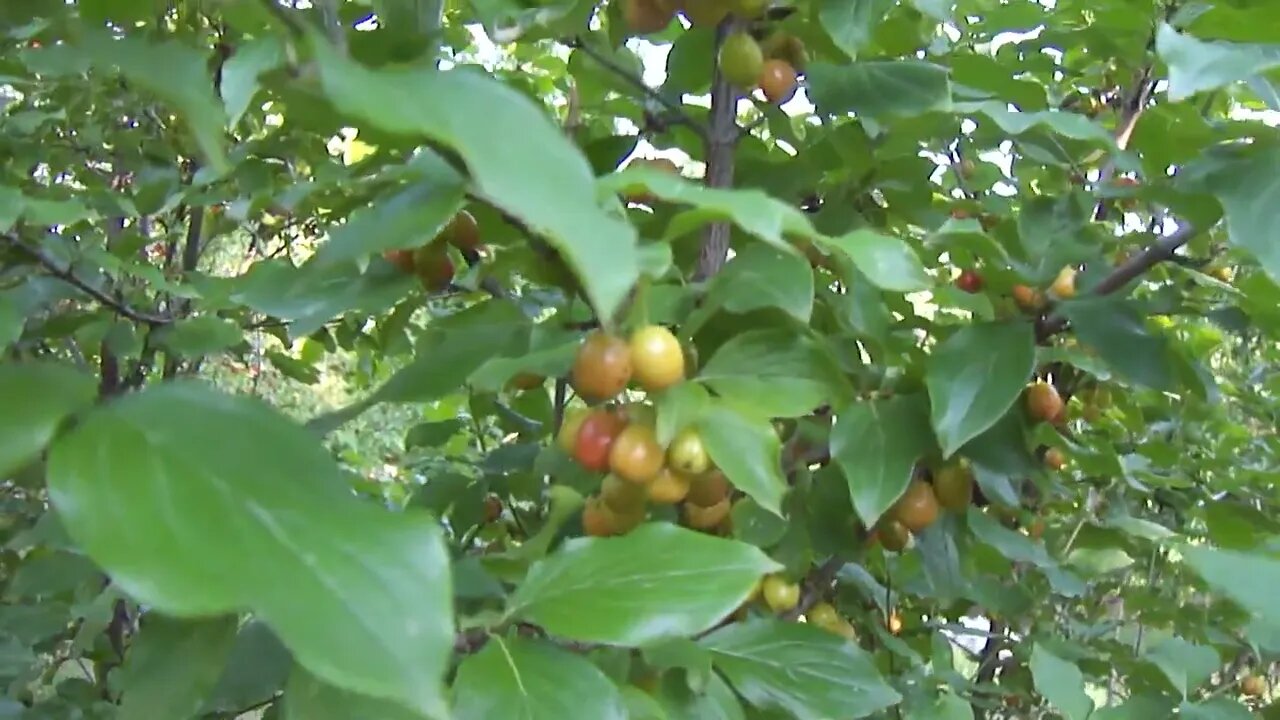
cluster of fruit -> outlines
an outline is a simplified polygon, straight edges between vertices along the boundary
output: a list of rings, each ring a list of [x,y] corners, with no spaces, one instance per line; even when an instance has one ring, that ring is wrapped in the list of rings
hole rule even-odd
[[[426,244],[412,249],[394,249],[383,252],[384,259],[405,273],[416,275],[426,290],[433,292],[438,292],[447,288],[454,278],[455,267],[449,252],[450,245],[462,252],[479,252],[481,248],[479,228],[474,216],[465,209],[458,212],[446,227]]]
[[[912,534],[918,534],[936,522],[942,509],[963,512],[973,501],[974,476],[967,462],[962,459],[954,459],[932,470],[922,467],[911,480],[906,491],[882,517],[871,532],[870,541],[877,542],[890,552],[899,552],[906,547]]]
[[[685,380],[686,362],[684,350],[677,338],[663,326],[649,325],[636,329],[627,340],[599,329],[588,334],[579,348],[571,370],[570,385],[589,406],[568,412],[557,437],[558,446],[589,471],[605,473],[599,493],[587,499],[582,520],[585,533],[598,536],[625,534],[645,520],[649,503],[673,505],[680,502],[685,523],[698,530],[720,529],[729,516],[731,483],[713,464],[701,437],[692,427],[681,430],[664,449],[656,434],[656,412],[647,402],[613,402],[633,382],[647,393],[657,393]]]
[[[769,575],[764,578],[749,602],[757,597],[761,598],[769,609],[777,613],[789,612],[797,607],[801,598],[801,589],[799,584],[791,581],[781,575]],[[857,641],[857,633],[853,625],[829,602],[817,602],[803,614],[805,622],[837,634],[851,641]]]
[[[1012,298],[1022,310],[1029,313],[1039,313],[1046,308],[1046,296],[1044,292],[1025,284],[1020,283],[1014,285],[1011,290]],[[1061,269],[1049,288],[1049,296],[1056,300],[1066,300],[1075,297],[1077,292],[1076,282],[1077,270],[1074,266],[1066,266]],[[979,271],[972,269],[965,269],[956,277],[955,284],[960,290],[972,294],[981,292],[985,286],[985,280]]]
[[[720,49],[717,60],[722,75],[733,84],[744,89],[759,87],[768,102],[776,104],[786,103],[795,95],[798,82],[798,73],[802,72],[807,61],[807,52],[803,43],[799,38],[781,31],[774,32],[761,43],[749,32],[739,30],[726,38]]]

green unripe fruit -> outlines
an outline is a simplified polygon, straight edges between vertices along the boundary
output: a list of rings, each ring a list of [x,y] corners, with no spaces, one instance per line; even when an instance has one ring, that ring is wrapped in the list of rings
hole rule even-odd
[[[725,40],[719,52],[718,63],[722,75],[733,84],[741,88],[754,87],[762,71],[764,62],[763,52],[755,39],[745,32],[736,32]]]

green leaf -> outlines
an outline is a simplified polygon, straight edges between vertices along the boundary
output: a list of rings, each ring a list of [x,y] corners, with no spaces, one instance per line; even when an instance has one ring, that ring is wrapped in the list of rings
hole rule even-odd
[[[230,127],[235,127],[248,109],[259,88],[259,79],[261,75],[282,65],[286,60],[285,49],[278,37],[268,36],[249,40],[240,45],[234,53],[223,65],[219,88]]]
[[[856,645],[830,632],[807,624],[785,622],[770,618],[731,624],[699,641],[712,652],[714,665],[749,703],[761,709],[781,711],[798,720],[820,720],[833,717],[860,718],[875,714],[900,702],[902,698],[879,674],[870,656]]]
[[[1280,279],[1280,243],[1274,242],[1274,229],[1280,221],[1280,173],[1275,173],[1276,163],[1280,163],[1280,145],[1270,144],[1260,146],[1256,143],[1245,148],[1231,149],[1223,161],[1206,179],[1205,185],[1221,202],[1225,213],[1229,242],[1254,255],[1273,280]]]
[[[845,476],[854,507],[865,526],[872,527],[884,513],[906,490],[916,461],[932,447],[933,440],[928,430],[928,411],[924,395],[899,395],[889,399],[855,403],[837,412],[831,435],[831,454]]]
[[[0,232],[8,232],[23,214],[25,210],[26,201],[21,191],[15,188],[6,186],[0,186]]]
[[[517,357],[502,357],[488,359],[470,375],[466,382],[474,389],[484,392],[495,392],[503,388],[508,381],[520,372],[530,372],[546,377],[563,377],[568,375],[581,343],[580,338],[570,337],[565,342]]]
[[[819,20],[834,43],[851,58],[856,58],[859,52],[872,41],[874,31],[883,19],[885,14],[894,4],[893,0],[822,0],[818,12]]]
[[[1182,720],[1254,720],[1257,716],[1236,701],[1228,698],[1216,697],[1196,703],[1184,702],[1179,709],[1178,717]]]
[[[1174,635],[1160,642],[1143,653],[1143,659],[1154,664],[1161,670],[1184,699],[1219,668],[1221,663],[1217,653],[1211,648],[1191,643]]]
[[[327,682],[437,716],[444,709],[440,686],[453,637],[448,558],[436,521],[415,512],[393,513],[353,497],[344,475],[315,436],[252,398],[224,396],[189,381],[156,386],[98,409],[52,447],[48,472],[50,496],[72,538],[125,590],[141,602],[174,616],[201,616],[246,608],[268,623],[304,666]]]
[[[1020,533],[1005,527],[977,508],[971,507],[967,514],[969,526],[978,540],[994,548],[1011,561],[1030,563],[1041,568],[1047,568],[1055,565],[1042,544],[1037,543]]]
[[[1035,358],[1034,332],[1029,322],[1014,322],[977,324],[961,328],[935,348],[926,365],[926,383],[931,403],[931,418],[944,457],[950,457],[956,450],[1000,420],[1020,396],[1034,368]]]
[[[809,94],[818,112],[823,115],[836,115],[850,112],[876,119],[892,116],[912,116],[947,108],[952,100],[949,73],[945,67],[917,60],[874,60],[842,65],[811,63],[806,70]]]
[[[515,720],[562,720],[573,717],[625,720],[627,716],[619,690],[601,670],[583,657],[560,649],[546,642],[520,638],[492,637],[480,652],[466,659],[459,668],[453,691],[456,698],[454,717],[458,720],[487,720],[500,717]]]
[[[293,321],[290,328],[295,337],[313,333],[334,317],[356,308],[374,312],[381,311],[393,305],[410,291],[421,287],[418,280],[385,264],[372,267],[364,273],[353,263],[322,264],[314,259],[300,267],[295,267],[286,261],[267,261],[255,263],[248,273],[234,280],[230,300],[281,320]]]
[[[232,648],[236,635],[237,619],[233,614],[214,619],[186,621],[151,613],[142,621],[140,632],[131,645],[120,676],[121,705],[118,716],[123,720],[150,720],[154,718],[191,718],[199,712],[208,693],[215,687]]]
[[[213,78],[204,54],[192,47],[175,41],[154,43],[132,34],[116,37],[104,31],[90,30],[83,34],[84,49],[95,64],[110,68],[124,76],[129,82],[154,94],[182,114],[208,164],[220,174],[230,169],[224,138],[224,126],[227,118],[222,105],[214,94]]]
[[[1069,320],[1081,343],[1091,348],[1121,377],[1156,390],[1170,390],[1174,384],[1174,371],[1167,340],[1164,335],[1148,326],[1134,302],[1112,297],[1091,298],[1060,303],[1057,310]]]
[[[237,324],[229,320],[210,315],[198,317],[179,321],[158,331],[155,338],[157,345],[168,351],[191,358],[196,358],[216,353],[238,344],[244,340],[244,332]]]
[[[579,538],[567,541],[553,554],[535,564],[511,600],[507,616],[531,621],[553,634],[576,640],[632,646],[705,631],[737,608],[748,597],[761,576],[781,568],[758,549],[744,543],[718,538],[664,523],[647,523],[623,536],[608,538]]]
[[[759,243],[752,243],[741,249],[712,280],[705,297],[705,304],[718,306],[730,312],[744,314],[759,308],[776,307],[802,323],[808,323],[813,309],[814,289],[813,271],[805,258]]]
[[[1083,675],[1076,665],[1055,655],[1038,643],[1034,646],[1030,662],[1030,668],[1036,689],[1045,699],[1064,715],[1065,720],[1085,720],[1094,709],[1094,703],[1085,692]]]
[[[900,292],[911,292],[927,289],[931,284],[916,253],[901,239],[869,229],[863,228],[839,237],[823,239],[821,243],[848,256],[857,268],[871,283],[884,290]]]
[[[1169,99],[1176,102],[1187,99],[1200,92],[1247,80],[1258,73],[1280,66],[1280,47],[1273,45],[1241,44],[1226,42],[1203,41],[1189,35],[1179,33],[1167,23],[1161,23],[1156,35],[1156,52],[1169,68],[1168,91]]]
[[[1269,623],[1280,625],[1280,613],[1277,609],[1273,589],[1280,586],[1280,560],[1264,555],[1189,545],[1180,549],[1187,564],[1212,587]]]
[[[787,522],[778,515],[763,508],[751,497],[747,497],[733,503],[731,511],[733,533],[738,539],[761,548],[768,548],[778,543],[787,531]]]
[[[727,683],[717,673],[710,673],[706,687],[699,692],[691,690],[687,683],[670,681],[664,683],[662,690],[661,701],[671,720],[745,720],[744,712],[739,700]]]
[[[851,389],[829,351],[809,334],[785,328],[760,328],[742,333],[721,345],[697,375],[697,379],[723,397],[739,399],[755,413],[763,417],[800,417],[829,402],[837,402],[851,396]]]
[[[397,703],[348,691],[324,682],[302,668],[297,666],[291,674],[283,698],[283,720],[367,720],[422,720],[424,715],[413,712]]]
[[[593,172],[583,155],[541,109],[526,96],[487,75],[468,69],[424,73],[420,67],[370,70],[341,56],[315,31],[311,42],[326,95],[341,110],[387,132],[435,140],[454,149],[461,157],[479,194],[522,222],[560,251],[584,288],[599,317],[611,318],[640,275],[635,230],[626,222],[605,212],[597,203]],[[520,138],[519,142],[494,142],[495,138]],[[444,96],[453,99],[448,103],[436,102]]]
[[[781,467],[781,444],[769,418],[745,415],[736,408],[722,402],[711,405],[699,419],[697,428],[712,462],[721,470],[734,486],[751,497],[763,508],[781,516],[782,499],[788,489]]]
[[[322,264],[333,263],[360,258],[386,250],[414,248],[425,244],[437,236],[462,206],[463,190],[462,179],[450,170],[446,177],[415,183],[387,199],[353,213],[345,222],[331,230],[330,239],[317,250],[316,261]]]
[[[1040,127],[1046,127],[1061,136],[1078,140],[1092,141],[1109,146],[1114,146],[1113,136],[1101,125],[1080,114],[1062,111],[1043,111],[1019,112],[1010,110],[1006,103],[993,101],[976,102],[956,102],[952,109],[961,113],[985,115],[1008,135],[1020,135]]]
[[[974,720],[973,708],[969,703],[954,694],[945,693],[939,695],[928,704],[912,706],[905,715],[906,720]]]
[[[659,443],[665,447],[682,430],[698,421],[710,406],[711,396],[703,386],[696,383],[685,382],[674,385],[653,397],[656,414],[656,434]]]
[[[283,688],[293,666],[292,656],[266,624],[255,619],[243,624],[236,636],[229,658],[215,687],[208,695],[208,700],[199,714],[224,713],[258,705],[268,700]]]
[[[0,398],[4,398],[4,412],[0,413],[0,477],[5,477],[35,458],[51,440],[64,420],[93,402],[98,388],[91,378],[68,366],[46,363],[0,365]]]

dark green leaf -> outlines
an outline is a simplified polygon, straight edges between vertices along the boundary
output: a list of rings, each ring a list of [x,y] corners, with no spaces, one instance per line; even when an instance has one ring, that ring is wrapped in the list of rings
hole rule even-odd
[[[949,457],[958,449],[1001,419],[1020,396],[1034,368],[1035,358],[1034,332],[1032,326],[1025,322],[978,324],[962,328],[935,348],[927,364],[926,381],[931,403],[931,420],[944,456]]]
[[[355,693],[324,682],[300,667],[296,667],[290,676],[283,698],[283,720],[392,720],[420,720],[433,716],[416,713],[394,702]]]
[[[151,613],[142,621],[140,633],[131,645],[125,664],[121,668],[120,689],[122,697],[119,715],[122,720],[149,720],[162,717],[187,718],[195,716],[204,704],[206,696],[215,686],[231,651],[236,634],[237,619],[233,614],[210,620],[186,621]]]
[[[805,258],[759,243],[753,243],[744,248],[716,275],[708,289],[705,302],[717,305],[733,313],[742,314],[759,308],[776,307],[803,323],[808,323],[813,306],[814,286],[812,269]]]
[[[701,643],[712,651],[714,665],[747,701],[758,708],[782,711],[799,720],[820,720],[831,717],[858,718],[870,716],[898,703],[902,698],[880,675],[870,657],[856,645],[830,632],[807,624],[785,622],[774,619],[758,619],[727,626],[704,638]]]
[[[209,693],[207,702],[200,713],[227,712],[255,706],[268,700],[284,687],[293,664],[292,656],[266,624],[252,619],[241,627],[230,652],[230,656],[214,689]]]
[[[248,109],[259,88],[259,77],[266,72],[280,66],[285,60],[285,49],[279,38],[268,36],[247,41],[241,45],[223,65],[219,89],[223,102],[229,126],[235,127]]]
[[[570,717],[595,718],[602,720],[623,720],[628,717],[619,690],[601,670],[581,656],[560,649],[546,642],[519,638],[492,637],[480,652],[466,659],[461,665],[453,689],[456,700],[454,717],[460,720],[488,720],[499,717],[515,720],[563,720]]]
[[[696,423],[707,411],[711,404],[711,396],[703,386],[696,383],[685,382],[674,385],[653,397],[656,414],[656,434],[660,444],[666,447],[679,432]]]
[[[672,681],[664,682],[662,690],[661,701],[671,720],[745,720],[744,712],[739,700],[727,683],[717,673],[710,673],[706,687],[697,692],[693,691],[683,682],[679,683]]]
[[[69,416],[91,404],[96,394],[95,384],[91,378],[68,366],[45,363],[0,365],[0,397],[4,398],[5,409],[0,414],[0,477],[5,477],[36,457],[54,436],[62,422]]]
[[[244,333],[239,326],[229,320],[210,315],[203,316],[179,321],[157,332],[155,338],[158,345],[171,352],[191,358],[196,358],[222,351],[243,341]]]
[[[745,332],[723,343],[696,376],[722,397],[734,399],[761,417],[796,417],[806,415],[822,405],[849,397],[852,391],[829,351],[810,335],[791,330],[762,328]]]
[[[872,39],[874,31],[884,17],[885,13],[894,5],[893,0],[822,0],[818,12],[820,22],[836,45],[850,57],[856,59],[861,49],[869,44]]]
[[[864,525],[871,528],[907,488],[915,464],[935,443],[928,428],[928,409],[923,395],[900,395],[889,399],[855,403],[837,412],[831,435],[831,454],[845,476],[854,506]]]
[[[452,644],[451,599],[444,543],[434,520],[416,513],[393,513],[354,498],[341,471],[315,436],[253,399],[224,396],[189,382],[160,385],[98,409],[51,449],[48,474],[51,497],[73,539],[112,576],[112,581],[142,602],[177,616],[200,616],[248,607],[272,627],[301,663],[326,680],[352,690],[401,702],[430,715],[444,707],[439,685]]]
[[[511,600],[507,615],[532,621],[553,634],[581,641],[633,645],[702,632],[733,611],[748,597],[759,577],[780,567],[756,548],[739,542],[714,537],[664,523],[651,522],[617,538],[581,538],[568,541],[553,554],[533,566]]]
[[[1063,303],[1057,308],[1071,323],[1081,342],[1094,350],[1121,377],[1157,390],[1172,390],[1174,374],[1167,341],[1163,334],[1149,327],[1133,303],[1104,296]]]
[[[1257,717],[1238,702],[1229,698],[1217,697],[1197,703],[1184,702],[1180,708],[1178,716],[1181,720],[1252,720]]]
[[[842,65],[811,63],[806,70],[810,96],[819,114],[834,115],[852,112],[872,118],[884,118],[890,116],[911,116],[946,107],[952,98],[948,71],[945,67],[917,60],[874,60]]]
[[[463,199],[462,179],[440,159],[436,163],[444,167],[434,178],[417,183],[378,203],[354,213],[341,225],[331,230],[328,242],[321,246],[316,255],[317,263],[335,263],[362,258],[385,250],[416,248],[434,239],[459,210]]]
[[[1185,698],[1219,668],[1221,663],[1217,653],[1211,648],[1191,643],[1180,637],[1174,636],[1159,642],[1144,653],[1143,658],[1159,667],[1175,688]]]
[[[763,508],[780,516],[782,499],[787,489],[781,466],[781,443],[770,421],[762,417],[745,415],[735,407],[721,403],[712,404],[700,417],[697,426],[711,461],[721,470],[734,486],[754,499]]]

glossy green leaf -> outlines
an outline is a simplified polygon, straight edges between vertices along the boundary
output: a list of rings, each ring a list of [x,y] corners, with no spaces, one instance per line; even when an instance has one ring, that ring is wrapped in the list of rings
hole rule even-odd
[[[834,43],[851,58],[856,58],[861,50],[871,42],[874,31],[886,13],[893,5],[892,0],[824,0],[819,4],[818,19]]]
[[[1037,643],[1033,648],[1029,665],[1036,689],[1054,708],[1063,714],[1065,720],[1085,720],[1094,709],[1094,701],[1086,694],[1083,674],[1076,665],[1054,654],[1043,646]]]
[[[998,422],[1019,398],[1034,368],[1035,358],[1034,331],[1026,321],[977,324],[961,328],[935,348],[926,366],[926,382],[931,403],[930,419],[944,456],[948,457],[967,442]]]
[[[1262,554],[1212,548],[1204,546],[1186,546],[1180,549],[1186,563],[1213,588],[1238,603],[1246,609],[1273,624],[1280,624],[1280,613],[1275,605],[1273,588],[1280,586],[1280,561]]]
[[[461,207],[463,198],[462,179],[451,171],[446,176],[416,183],[388,198],[352,214],[342,225],[331,230],[329,240],[318,250],[316,258],[319,263],[332,263],[360,258],[391,249],[415,248],[427,244],[445,227]]]
[[[1169,24],[1161,24],[1156,35],[1156,52],[1169,67],[1168,93],[1171,100],[1178,101],[1186,99],[1200,92],[1243,81],[1260,72],[1280,66],[1280,46],[1247,44],[1201,40],[1187,34],[1179,33]]]
[[[180,620],[150,613],[142,622],[140,632],[131,645],[120,676],[121,705],[118,716],[123,720],[148,720],[161,717],[180,718],[194,717],[204,704],[206,696],[215,686],[226,663],[236,636],[237,618],[233,615],[207,620]]]
[[[1182,720],[1254,720],[1257,716],[1251,712],[1237,701],[1222,697],[1215,697],[1196,703],[1184,702],[1179,709],[1178,717]]]
[[[740,401],[761,417],[796,417],[806,415],[828,402],[837,402],[850,396],[852,391],[828,350],[810,335],[783,328],[762,328],[742,333],[720,346],[712,357],[706,361],[696,378],[721,396]]]
[[[418,279],[401,273],[386,263],[374,266],[364,273],[353,263],[324,264],[313,260],[298,268],[284,261],[271,261],[255,263],[248,273],[234,280],[231,300],[278,319],[291,321],[290,330],[296,336],[310,335],[330,320],[350,310],[361,309],[375,312],[389,308],[409,292],[421,289]]]
[[[740,695],[757,708],[780,711],[799,720],[818,720],[831,717],[858,718],[870,716],[901,702],[902,696],[885,682],[868,654],[856,645],[832,633],[810,625],[770,619],[757,619],[728,625],[699,641],[713,653],[713,663]]]
[[[1174,636],[1159,642],[1145,651],[1142,658],[1157,666],[1165,675],[1180,694],[1185,698],[1202,683],[1208,679],[1222,664],[1217,652],[1211,648],[1189,642],[1180,637]]]
[[[68,366],[50,363],[0,364],[0,397],[4,398],[5,409],[0,415],[0,477],[5,477],[36,457],[53,438],[63,421],[73,414],[89,406],[94,400],[97,388],[91,378]]]
[[[181,113],[207,161],[217,172],[230,169],[224,139],[225,113],[214,92],[213,78],[203,53],[191,46],[177,41],[154,43],[135,35],[115,37],[105,31],[93,31],[83,34],[83,47],[96,65],[112,69],[122,75],[131,83],[152,93]]]
[[[777,515],[781,515],[782,500],[788,488],[781,468],[781,443],[770,421],[764,417],[744,415],[737,407],[720,402],[712,405],[700,416],[697,427],[711,461],[721,470],[734,486],[751,497],[763,508]]]
[[[283,720],[350,720],[356,718],[363,720],[422,720],[427,716],[413,712],[399,704],[385,700],[355,693],[324,682],[300,667],[291,672],[281,703]]]
[[[202,709],[201,714],[232,711],[257,706],[273,697],[284,687],[293,666],[292,656],[266,624],[252,619],[240,627],[221,675]]]
[[[827,116],[851,112],[873,118],[884,118],[892,116],[912,116],[948,107],[951,100],[951,85],[947,68],[920,60],[873,60],[841,65],[818,62],[810,64],[806,70],[810,96],[819,113]]]
[[[152,388],[99,409],[51,449],[48,477],[51,498],[73,539],[124,589],[140,601],[175,616],[200,616],[248,607],[269,624],[305,667],[326,681],[354,691],[399,702],[426,714],[440,714],[443,704],[439,685],[452,644],[451,598],[446,551],[436,521],[416,513],[393,513],[353,497],[342,473],[315,436],[253,399],[221,395],[192,382],[178,382]],[[270,454],[258,452],[264,443],[273,448]]]
[[[663,684],[660,700],[672,720],[745,720],[745,715],[740,701],[728,684],[717,673],[711,673],[708,666],[708,681],[705,687],[697,691],[691,690],[686,682],[669,680]]]
[[[456,720],[486,720],[499,717],[515,720],[562,720],[570,717],[599,718],[603,720],[625,720],[628,716],[618,689],[600,669],[581,656],[558,648],[548,642],[519,638],[492,637],[480,652],[467,658],[460,666],[453,688]]]
[[[606,213],[597,203],[594,177],[587,160],[532,101],[500,82],[468,69],[423,73],[420,68],[370,70],[342,57],[316,33],[310,37],[326,95],[342,110],[386,132],[431,139],[455,149],[462,158],[479,193],[526,224],[560,251],[582,284],[599,316],[611,317],[639,277],[635,231],[623,221]],[[520,142],[496,143],[497,137],[520,138]],[[454,99],[448,103],[435,102],[443,96]]]
[[[855,403],[837,412],[831,435],[831,455],[839,466],[847,482],[854,507],[865,526],[871,527],[907,488],[915,464],[934,444],[928,425],[928,409],[924,395],[899,395],[889,399]]]
[[[588,642],[636,645],[705,631],[739,606],[749,595],[760,577],[780,567],[754,546],[699,533],[665,523],[648,523],[619,538],[581,538],[568,541],[554,553],[535,564],[510,601],[508,616],[533,622],[555,635]]]
[[[705,302],[717,305],[730,312],[741,314],[760,308],[776,307],[802,323],[808,323],[813,308],[814,282],[812,270],[806,258],[759,243],[753,243],[743,248],[713,279],[707,292]]]
[[[214,316],[207,315],[177,322],[158,331],[154,340],[159,346],[171,352],[191,358],[195,358],[219,352],[238,344],[244,340],[244,331],[232,321]]]
[[[1136,306],[1130,302],[1109,297],[1092,298],[1060,304],[1059,310],[1070,322],[1081,343],[1095,351],[1120,377],[1157,390],[1171,390],[1174,383],[1174,371],[1167,340],[1163,334],[1148,325]]]
[[[910,292],[926,289],[931,285],[919,258],[905,242],[898,238],[868,229],[860,229],[839,237],[824,239],[822,244],[848,256],[860,272],[872,283],[881,289],[899,292]]]

